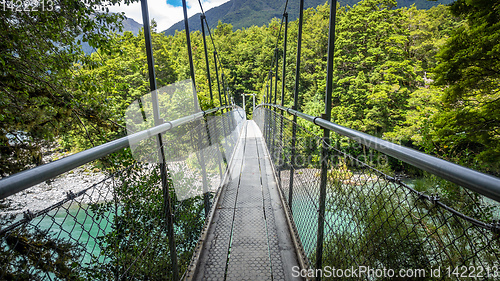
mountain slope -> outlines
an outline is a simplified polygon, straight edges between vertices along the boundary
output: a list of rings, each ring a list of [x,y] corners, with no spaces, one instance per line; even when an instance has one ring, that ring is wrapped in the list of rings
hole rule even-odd
[[[232,0],[219,6],[206,11],[206,15],[209,26],[212,28],[216,27],[219,20],[232,25],[234,29],[240,29],[254,25],[261,26],[269,23],[272,18],[281,18],[286,1],[244,0]],[[439,4],[449,4],[455,0],[439,0],[435,1],[421,0],[397,0],[399,7],[409,7],[414,3],[418,9],[426,9]],[[289,1],[288,8],[289,20],[292,21],[298,18],[299,12],[299,1]],[[201,26],[200,13],[189,18],[189,27],[191,31],[201,30]],[[180,21],[163,32],[167,35],[174,35],[176,30],[180,31],[184,30],[184,22]],[[305,9],[325,4],[328,0],[309,0],[304,1]],[[339,0],[340,5],[354,5],[361,0]]]
[[[143,26],[142,24],[135,21],[135,20],[131,18],[127,18],[122,22],[123,26],[123,32],[127,31],[131,31],[134,35],[137,35]]]
[[[429,9],[434,6],[441,4],[449,4],[455,1],[456,0],[435,0],[437,1],[431,0],[397,0],[398,5],[396,6],[401,7],[409,7],[414,4],[419,9]],[[361,1],[362,0],[339,0],[340,4],[344,6],[347,5],[352,6],[357,3]]]
[[[253,25],[261,26],[267,24],[273,17],[281,18],[286,1],[245,0],[232,0],[219,6],[206,11],[207,20],[211,28],[215,28],[219,20],[223,22],[232,24],[234,29],[240,29],[245,27],[249,27]],[[288,10],[290,20],[295,20],[299,14],[299,5],[298,1],[289,1]],[[200,13],[188,18],[190,31],[201,30],[201,26]],[[168,29],[163,32],[167,35],[174,35],[176,30],[184,30],[184,22],[180,21]],[[327,0],[309,0],[305,2],[305,8],[316,7],[327,2]]]
[[[135,20],[131,18],[127,18],[122,21],[123,27],[123,32],[119,34],[121,34],[126,31],[131,31],[134,35],[138,34],[143,25],[135,21]],[[89,46],[89,44],[85,42],[82,42],[82,50],[83,50],[85,54],[89,55],[95,51],[95,49]],[[81,36],[77,38],[77,39],[81,39]]]

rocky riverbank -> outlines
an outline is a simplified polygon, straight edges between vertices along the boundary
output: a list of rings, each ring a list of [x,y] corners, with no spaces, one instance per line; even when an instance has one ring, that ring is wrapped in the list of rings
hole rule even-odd
[[[29,211],[33,213],[47,208],[92,186],[84,195],[74,199],[81,204],[87,204],[111,200],[113,199],[113,183],[112,179],[107,179],[106,175],[90,165],[86,165],[72,170],[53,179],[36,185],[0,201],[0,216],[5,215],[16,215]],[[191,168],[183,161],[169,163],[169,169],[173,179],[174,187],[178,200],[182,200],[203,194],[203,183],[200,168]],[[214,193],[220,185],[220,180],[219,173],[213,172],[207,176],[207,190]],[[150,172],[152,168],[151,163],[144,167],[143,174]]]
[[[96,170],[93,170],[91,166],[82,166],[59,176],[52,180],[41,183],[0,201],[0,215],[15,215],[27,211],[34,212],[42,210],[55,204],[66,198],[70,193],[74,194],[104,180],[106,175]],[[93,201],[100,199],[96,197],[102,197],[103,192],[88,192],[82,198],[86,201]],[[108,188],[107,184],[103,183],[95,187],[101,188]]]

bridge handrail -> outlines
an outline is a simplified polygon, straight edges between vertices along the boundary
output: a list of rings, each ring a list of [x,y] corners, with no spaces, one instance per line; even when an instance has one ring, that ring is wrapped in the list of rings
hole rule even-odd
[[[188,116],[177,119],[173,121],[168,121],[160,125],[136,133],[83,151],[43,165],[27,170],[15,174],[7,177],[0,180],[0,199],[3,199],[13,194],[17,193],[37,184],[55,177],[92,161],[99,159],[119,150],[128,147],[131,142],[137,142],[165,132],[174,128],[201,118],[209,114],[228,108],[233,108],[233,106],[223,106],[221,107],[213,108],[206,111],[201,111]]]
[[[479,172],[450,162],[385,140],[333,123],[324,119],[306,114],[293,109],[274,104],[265,103],[258,106],[267,106],[276,108],[296,116],[313,123],[322,128],[330,130],[342,135],[378,151],[433,174],[437,176],[481,194],[496,201],[500,202],[500,179],[496,177]]]

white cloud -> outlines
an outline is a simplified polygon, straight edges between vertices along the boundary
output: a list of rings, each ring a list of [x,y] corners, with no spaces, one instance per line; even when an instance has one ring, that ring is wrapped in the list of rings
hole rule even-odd
[[[175,7],[166,3],[166,0],[148,0],[149,12],[149,18],[154,20],[158,23],[157,31],[162,31],[167,29],[174,24],[182,20],[183,20],[183,11],[182,7]],[[126,16],[142,24],[142,14],[140,1],[127,6],[123,4],[119,6],[117,5],[109,8],[111,12],[124,12]],[[188,17],[192,16],[201,11],[198,0],[187,0],[188,10]],[[230,0],[202,0],[203,9],[205,12],[212,8],[229,1]]]

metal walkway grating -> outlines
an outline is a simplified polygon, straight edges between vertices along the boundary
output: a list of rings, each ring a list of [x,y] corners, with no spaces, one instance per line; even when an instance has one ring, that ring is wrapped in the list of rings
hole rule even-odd
[[[298,265],[295,249],[291,241],[288,227],[269,159],[260,130],[254,121],[247,121],[235,154],[228,184],[222,192],[204,243],[195,272],[194,280],[292,280],[292,267]]]

